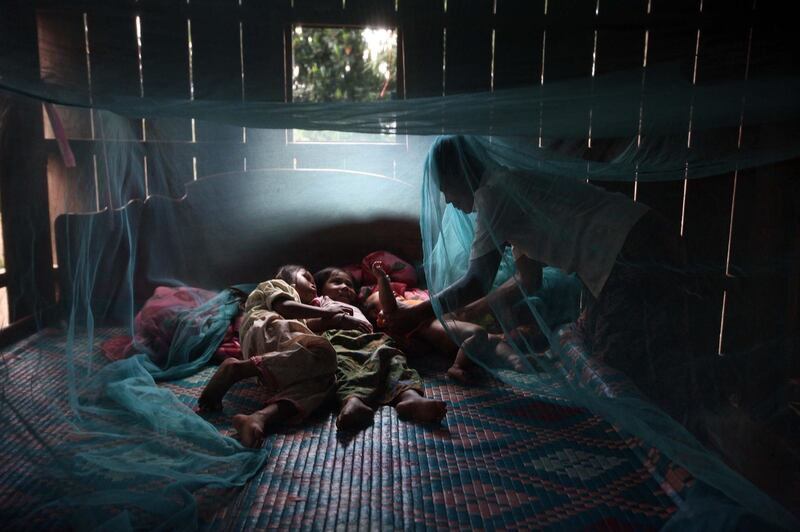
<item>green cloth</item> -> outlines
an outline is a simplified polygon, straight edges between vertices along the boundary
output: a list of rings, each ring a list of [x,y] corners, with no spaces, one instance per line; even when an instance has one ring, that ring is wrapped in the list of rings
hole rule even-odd
[[[365,334],[352,330],[329,330],[322,334],[333,346],[337,354],[336,388],[337,397],[342,405],[350,397],[356,396],[370,406],[375,407],[393,403],[399,395],[408,390],[414,390],[423,395],[424,391],[422,380],[417,371],[408,367],[406,359],[402,352],[396,348],[390,337],[383,333],[373,333]]]

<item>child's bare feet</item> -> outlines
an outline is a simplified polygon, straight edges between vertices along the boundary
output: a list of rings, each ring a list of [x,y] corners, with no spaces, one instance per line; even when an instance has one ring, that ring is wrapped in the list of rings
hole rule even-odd
[[[256,448],[261,446],[264,440],[265,428],[265,423],[264,414],[257,412],[249,415],[239,414],[234,416],[233,420],[233,424],[239,435],[239,439],[244,446],[251,448]]]
[[[360,399],[357,397],[351,397],[344,403],[336,420],[336,425],[339,430],[359,430],[368,427],[373,421],[374,415],[374,411]]]
[[[281,400],[267,406],[261,410],[249,415],[239,414],[234,416],[233,420],[233,424],[237,431],[241,442],[245,447],[254,448],[260,447],[263,443],[265,435],[270,424],[279,423],[297,414],[297,408],[289,401]]]
[[[215,373],[204,388],[198,401],[199,408],[204,411],[217,410],[222,410],[222,398],[231,386],[236,382],[248,376],[245,365],[255,369],[250,360],[240,360],[233,358],[228,358],[223,361]]]
[[[407,419],[413,421],[427,423],[439,423],[444,417],[446,413],[446,403],[443,401],[426,398],[422,396],[417,392],[413,390],[408,390],[401,395],[399,402],[395,405],[398,415],[403,419]]]

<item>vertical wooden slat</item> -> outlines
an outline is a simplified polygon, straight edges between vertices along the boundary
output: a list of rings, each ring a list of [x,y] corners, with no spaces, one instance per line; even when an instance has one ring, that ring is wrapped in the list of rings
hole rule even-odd
[[[140,0],[137,11],[140,15],[142,35],[142,61],[144,96],[150,98],[164,98],[188,101],[190,94],[187,25],[188,14],[185,7],[186,3],[179,0]],[[164,141],[187,141],[192,139],[191,121],[163,118],[151,118],[146,121],[146,138]]]
[[[543,56],[543,86],[568,79],[573,79],[570,90],[578,91],[580,87],[590,88],[594,37],[595,12],[598,0],[582,0],[575,2],[549,2],[547,14],[545,18],[545,32]],[[560,119],[559,114],[548,108],[546,104],[542,108],[541,129],[541,137],[548,141],[556,140],[549,126],[555,126]],[[585,112],[586,121],[585,130],[588,139],[590,123],[589,108]]]
[[[690,309],[693,342],[697,353],[704,356],[713,354],[719,351],[724,289],[721,282],[725,275],[734,182],[734,171],[725,175],[688,180],[686,188],[686,206],[684,220],[684,239],[691,264],[701,280],[702,300],[692,302]],[[749,31],[741,22],[747,19],[746,13],[735,13],[733,4],[705,1],[701,19],[699,52],[696,75],[698,84],[745,79],[748,54]],[[734,153],[737,148],[738,128],[697,130],[692,130],[692,150],[703,150],[706,145],[721,147]],[[694,123],[705,123],[705,106],[694,103],[692,119]],[[731,121],[738,121],[741,111],[741,107],[731,109]],[[718,24],[720,17],[734,21],[734,24]]]
[[[542,33],[541,27],[544,16],[544,0],[497,0],[495,45],[494,52],[494,90],[523,86],[538,85],[541,75]],[[537,21],[536,30],[531,29]]]
[[[738,172],[731,252],[731,272],[740,279],[741,288],[730,293],[723,347],[727,353],[744,355],[738,369],[744,376],[742,393],[752,401],[774,393],[798,367],[797,338],[798,323],[797,308],[798,236],[800,229],[800,203],[798,199],[797,176],[800,172],[800,161],[796,160]],[[756,7],[749,75],[752,81],[767,79],[775,73],[791,71],[794,67],[792,52],[796,38],[778,18],[786,13],[784,4],[760,0]],[[747,125],[747,102],[744,104],[745,127],[743,131],[743,147],[764,148],[783,141],[781,128]],[[770,367],[773,375],[765,374]]]
[[[89,104],[89,95],[87,83],[87,68],[85,52],[83,19],[81,12],[49,9],[37,11],[38,41],[38,62],[40,66],[42,79],[55,85],[63,87],[73,94],[84,94],[85,98],[77,103]]]
[[[343,10],[342,0],[291,0],[293,7],[293,13],[294,21],[300,23],[317,23],[324,21],[334,24],[341,23]]]
[[[135,22],[135,15],[132,8],[134,4],[131,0],[119,10],[112,10],[99,6],[88,12],[89,43],[91,52],[92,84],[92,91],[94,103],[99,106],[118,97],[139,97],[140,91]]]
[[[606,84],[618,83],[612,78],[607,80],[607,76],[620,72],[639,73],[644,71],[645,35],[647,20],[647,0],[639,0],[631,3],[601,3],[597,17],[598,26],[596,50],[594,90],[601,93],[606,89]],[[590,156],[594,160],[607,161],[636,137],[638,130],[640,99],[623,102],[624,106],[604,104],[602,99],[592,107],[592,144]],[[628,181],[596,183],[611,191],[619,192],[633,198],[634,194],[633,174]],[[623,138],[607,136],[602,125],[607,122],[619,125],[620,129],[628,131],[629,135]],[[622,20],[626,21],[624,25],[618,23]]]
[[[382,27],[387,28],[396,25],[395,0],[347,0],[345,3],[344,16],[352,19],[359,24],[363,24],[370,27]]]
[[[731,255],[731,269],[739,279],[740,289],[730,292],[724,343],[725,352],[734,359],[744,401],[751,403],[773,395],[789,376],[790,368],[797,367],[796,353],[791,350],[797,335],[797,321],[790,311],[794,295],[789,289],[797,283],[790,276],[797,272],[798,241],[797,234],[800,229],[800,206],[797,199],[798,188],[796,184],[800,168],[797,159],[778,165],[771,165],[738,173],[737,202],[734,220],[735,229]]]
[[[697,29],[686,24],[673,26],[681,13],[690,20],[699,10],[699,0],[679,0],[668,2],[654,0],[649,20],[650,26],[648,50],[648,72],[658,66],[677,61],[681,62],[680,72],[685,81],[691,82]],[[640,182],[638,186],[638,200],[655,209],[665,216],[678,232],[680,227],[683,207],[683,182],[676,180],[665,182]],[[653,140],[647,134],[653,129],[648,127],[649,113],[658,113],[659,99],[645,97],[643,104],[643,144]],[[686,127],[684,135],[688,136],[690,100],[688,94],[685,103],[685,119]],[[644,84],[646,93],[651,84],[646,77]]]
[[[140,0],[137,12],[140,13],[142,30],[142,58],[144,73],[144,92],[147,97],[185,99],[189,99],[189,80],[187,34],[187,13],[185,0]]]
[[[545,82],[573,78],[589,78],[591,72],[594,37],[594,26],[596,22],[596,14],[597,0],[578,0],[571,2],[549,2],[548,6],[545,78]]]
[[[286,46],[284,33],[290,26],[288,0],[273,2],[246,2],[241,11],[242,36],[244,64],[244,100],[249,101],[285,101],[287,94],[286,64],[291,56]]]
[[[164,196],[175,199],[182,197],[185,193],[185,183],[192,181],[193,177],[192,166],[192,158],[196,153],[193,144],[185,142],[147,142],[146,147],[148,183],[149,194]]]
[[[491,38],[492,0],[448,0],[447,12],[445,16],[446,40],[445,94],[489,91],[491,86],[491,68],[492,46]]]
[[[47,198],[48,190],[40,102],[3,95],[7,107],[3,131],[0,138],[0,209],[3,215],[3,234],[10,323],[33,314],[39,319],[54,300],[50,228]],[[33,7],[23,3],[12,3],[4,15],[15,14],[13,24],[0,23],[16,50],[17,59],[26,57],[30,63],[29,76],[33,76],[40,66],[37,56],[37,18]],[[81,33],[73,30],[70,35]]]
[[[241,100],[240,43],[236,0],[193,0],[190,11],[192,33],[194,97],[198,100]]]
[[[195,0],[191,5],[192,68],[195,100],[209,100],[242,101],[242,96],[240,35],[236,0],[226,0],[222,3],[211,0]],[[210,122],[196,121],[196,139],[198,143],[231,142],[242,141],[242,128]],[[197,158],[198,176],[215,174],[231,170],[226,159],[219,154],[210,144],[205,149],[201,149]]]
[[[119,98],[139,98],[143,89],[140,78],[135,16],[133,12],[133,2],[128,2],[128,10],[114,11],[98,7],[87,13],[87,29],[90,57],[92,106],[102,107],[104,103]],[[143,149],[139,146],[129,152],[119,148],[118,142],[142,139],[142,121],[104,112],[95,112],[95,136],[99,141],[97,152],[99,185],[106,190],[105,196],[112,206],[120,207],[132,199],[144,199],[145,195],[143,177],[143,159],[135,159],[135,154]]]
[[[405,94],[407,98],[441,96],[443,92],[443,19],[442,2],[426,0],[402,0],[399,5],[399,16],[401,32],[399,37],[402,41],[402,55],[400,59],[404,67],[405,79]]]

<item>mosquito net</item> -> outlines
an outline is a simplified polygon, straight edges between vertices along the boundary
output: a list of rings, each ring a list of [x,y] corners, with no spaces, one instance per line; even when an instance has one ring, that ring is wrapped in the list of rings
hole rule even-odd
[[[591,2],[582,11],[523,2],[299,2],[193,2],[5,2],[0,15],[0,170],[4,251],[3,292],[8,297],[9,336],[38,329],[49,341],[45,350],[32,350],[24,338],[3,351],[0,413],[10,450],[3,468],[35,467],[41,489],[4,518],[15,527],[54,520],[63,527],[196,529],[281,449],[247,449],[180,402],[169,381],[193,375],[209,363],[225,342],[248,292],[283,263],[300,262],[312,268],[357,261],[361,252],[387,248],[419,261],[431,301],[386,318],[399,331],[435,315],[474,364],[518,390],[542,390],[589,409],[657,449],[699,481],[687,497],[674,495],[678,509],[668,526],[732,528],[749,522],[789,529],[799,526],[787,484],[798,467],[796,414],[790,412],[797,371],[798,186],[796,176],[800,78],[791,67],[793,42],[776,5],[737,5],[735,9],[685,2],[681,10],[641,1],[635,17]],[[401,27],[400,45],[368,73],[371,48],[351,54],[339,80],[357,71],[374,86],[367,96],[309,97],[313,76],[292,53],[323,39],[300,24],[350,26]],[[99,355],[108,330],[128,338],[117,358]],[[140,335],[153,322],[167,331],[168,341]],[[535,32],[537,54],[513,53]],[[152,316],[139,313],[148,297],[160,302]],[[586,51],[585,69],[570,62],[578,49]],[[480,3],[492,27],[473,21]]]

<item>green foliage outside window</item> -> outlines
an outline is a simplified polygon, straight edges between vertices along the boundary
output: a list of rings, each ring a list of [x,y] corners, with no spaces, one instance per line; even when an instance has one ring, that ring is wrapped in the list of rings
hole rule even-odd
[[[392,30],[298,27],[292,32],[293,77],[293,102],[366,101],[392,99],[396,90],[396,33]]]

